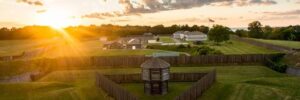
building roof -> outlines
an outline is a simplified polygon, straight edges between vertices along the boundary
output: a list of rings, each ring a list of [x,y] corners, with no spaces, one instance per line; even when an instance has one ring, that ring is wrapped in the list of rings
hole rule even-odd
[[[154,34],[149,32],[147,33],[142,34],[145,36],[152,36]]]
[[[167,62],[161,59],[157,58],[153,58],[151,59],[150,59],[144,62],[141,66],[143,68],[149,69],[152,68],[166,68],[170,67],[170,64]]]
[[[130,39],[127,43],[128,44],[141,44],[141,41],[139,39],[134,38]]]
[[[189,32],[185,35],[207,35],[202,32],[196,31],[192,31],[194,32]]]
[[[176,31],[176,32],[172,34],[183,34],[185,32],[183,31]]]

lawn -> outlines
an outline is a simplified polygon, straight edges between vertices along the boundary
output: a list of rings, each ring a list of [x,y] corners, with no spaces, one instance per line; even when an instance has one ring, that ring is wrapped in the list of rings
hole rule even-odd
[[[167,36],[160,36],[159,39],[160,37],[160,42],[167,43],[177,43],[171,38],[173,37]]]
[[[52,48],[48,51],[39,55],[38,57],[33,58],[48,57],[54,58],[52,57],[69,56],[107,56],[128,55],[150,55],[154,53],[167,53],[171,51],[157,50],[142,49],[140,50],[102,50],[102,44],[101,42],[97,40],[93,40],[76,42],[76,44],[69,44],[62,43],[52,40],[1,40],[0,43],[0,56],[4,56],[19,55],[26,51],[26,52],[31,51],[37,48],[49,48],[47,49]],[[54,44],[54,48],[52,47]]]
[[[104,92],[100,89],[95,88],[94,84],[95,83],[88,80],[87,81],[63,83],[64,82],[36,82],[26,83],[6,84],[0,84],[0,93],[1,91],[0,98],[2,100],[97,100],[108,100],[111,98],[107,96],[105,92]]]
[[[261,47],[256,46],[246,43],[233,40],[230,40],[230,42],[225,42],[220,45],[215,45],[211,42],[207,42],[203,43],[206,44],[208,46],[221,51],[222,53],[227,54],[265,54],[278,53],[277,51],[271,50]]]
[[[211,70],[215,68],[217,69],[217,82],[205,93],[201,99],[206,100],[238,100],[242,99],[242,100],[246,99],[257,100],[270,100],[270,97],[272,100],[293,99],[300,99],[300,84],[297,84],[300,82],[299,77],[293,77],[278,73],[263,66],[223,66],[207,67],[203,66],[199,67],[193,67],[172,67],[170,72],[206,72]],[[94,79],[95,72],[98,72],[106,74],[122,74],[137,73],[141,72],[139,68],[122,68],[118,69],[103,69],[95,71],[96,70],[89,70],[81,71],[83,70],[71,71],[60,71],[52,73],[40,80],[42,82],[71,82],[81,80],[83,81],[87,79]],[[133,84],[125,84],[125,87],[129,89],[135,93],[134,91],[140,91],[139,85]],[[171,98],[174,94],[178,93],[180,89],[176,90],[176,93],[164,96],[162,98]],[[141,98],[145,98],[140,93],[142,92],[136,92]],[[182,88],[188,85],[184,83]],[[153,97],[153,99],[157,99],[159,97]],[[174,84],[175,87],[180,86],[175,84]]]
[[[279,40],[273,40],[259,39],[252,39],[254,40],[262,42],[276,45],[288,47],[298,49],[300,49],[300,42],[298,41],[293,41]]]
[[[189,44],[191,45],[191,48],[186,47],[172,46],[166,46],[154,45],[150,45],[149,48],[165,50],[171,51],[175,51],[188,53],[191,55],[198,55],[198,53],[196,52],[198,48],[197,47],[203,46],[207,46],[223,53],[224,54],[266,54],[279,53],[279,52],[272,50],[271,50],[261,47],[256,46],[246,43],[233,40],[229,40],[231,41],[221,43],[220,45],[216,45],[216,44],[210,41],[205,41],[204,43],[197,45],[193,44]]]
[[[144,94],[144,87],[143,83],[135,83],[121,84],[124,88],[133,93],[133,95],[137,96],[140,98],[138,99],[145,100],[173,100],[174,98],[175,97],[179,95],[184,91],[188,89],[193,83],[191,82],[169,82],[169,90],[167,94],[165,95],[161,95],[163,96],[159,95],[152,96],[150,95]]]
[[[41,47],[45,46],[53,41],[49,40],[0,40],[0,56],[17,55],[18,55],[25,51],[32,50],[32,49]]]
[[[171,72],[206,72],[210,71],[216,67],[217,73],[217,82],[199,99],[206,100],[245,100],[269,100],[296,99],[300,99],[300,77],[294,77],[279,73],[272,70],[263,66],[197,66],[187,66],[183,67],[177,66],[179,67],[171,67]],[[88,100],[92,99],[107,100],[108,98],[104,92],[100,88],[100,90],[95,87],[95,73],[97,72],[105,74],[125,74],[140,73],[140,68],[120,68],[116,69],[103,69],[85,70],[59,71],[53,72],[44,77],[38,81],[29,83],[7,84],[0,84],[0,99],[7,100],[23,99],[50,100],[72,100],[77,99]],[[149,98],[151,99],[172,98],[190,85],[190,83],[174,83],[170,88],[174,91],[167,95],[166,96]],[[148,100],[147,96],[143,96],[142,92],[136,92],[141,90],[142,85],[136,84],[123,84],[124,87],[135,93],[143,99]]]

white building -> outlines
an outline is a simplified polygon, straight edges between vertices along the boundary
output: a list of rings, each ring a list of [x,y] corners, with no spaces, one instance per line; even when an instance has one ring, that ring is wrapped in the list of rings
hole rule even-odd
[[[207,35],[203,33],[198,31],[193,31],[195,32],[189,32],[184,34],[184,40],[187,41],[194,41],[192,42],[201,41],[205,41],[209,38],[208,37]]]
[[[207,35],[201,32],[197,31],[190,32],[188,31],[178,31],[174,33],[173,34],[173,38],[181,39],[187,41],[191,41],[195,42],[200,41],[206,41],[208,39]]]

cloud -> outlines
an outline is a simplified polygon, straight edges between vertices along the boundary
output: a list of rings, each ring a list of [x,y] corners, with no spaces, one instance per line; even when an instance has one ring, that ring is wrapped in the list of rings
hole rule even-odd
[[[289,15],[287,16],[274,16],[268,17],[260,18],[260,20],[285,20],[296,19],[300,18],[297,16]]]
[[[89,18],[104,19],[114,17],[118,17],[125,16],[134,15],[132,14],[127,14],[119,12],[115,12],[105,13],[99,13],[95,12],[97,13],[92,13],[81,16],[81,18]],[[133,14],[139,16],[141,15],[139,14]]]
[[[251,4],[256,4],[269,5],[277,4],[278,3],[272,0],[251,0],[250,3]]]
[[[44,9],[45,10],[37,10],[36,13],[44,13],[48,11]]]
[[[163,11],[173,10],[182,9],[188,9],[196,7],[199,7],[207,5],[214,5],[214,6],[218,5],[223,6],[236,5],[240,6],[253,5],[269,5],[276,4],[276,2],[272,0],[118,0],[119,4],[125,9],[121,12],[118,12],[119,15],[114,14],[117,12],[109,13],[102,13],[96,12],[84,15],[83,14],[83,18],[94,18],[103,19],[109,17],[115,17],[132,15],[136,15],[148,13],[153,13]],[[106,3],[106,0],[102,1]]]
[[[44,4],[43,5],[42,1],[38,0],[17,0],[17,2],[24,3],[31,5],[38,6],[43,6]]]
[[[131,20],[129,19],[116,19],[115,20],[111,20],[109,21],[114,23],[115,22],[127,22]]]
[[[300,15],[300,9],[296,10],[295,10],[283,12],[263,12],[264,14],[277,15]]]

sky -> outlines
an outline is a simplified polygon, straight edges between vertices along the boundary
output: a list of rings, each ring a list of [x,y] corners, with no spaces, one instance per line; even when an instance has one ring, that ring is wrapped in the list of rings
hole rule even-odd
[[[188,24],[189,25],[204,25],[211,26],[214,24],[224,25],[232,28],[247,27],[248,23],[258,20],[264,25],[277,26],[300,25],[300,0],[0,0],[0,27],[22,27],[28,25],[47,25],[55,27],[61,27],[83,25],[97,25],[106,24],[129,25],[148,25],[152,26],[161,24],[168,26],[175,24],[182,25]],[[214,22],[209,21],[211,18]]]

